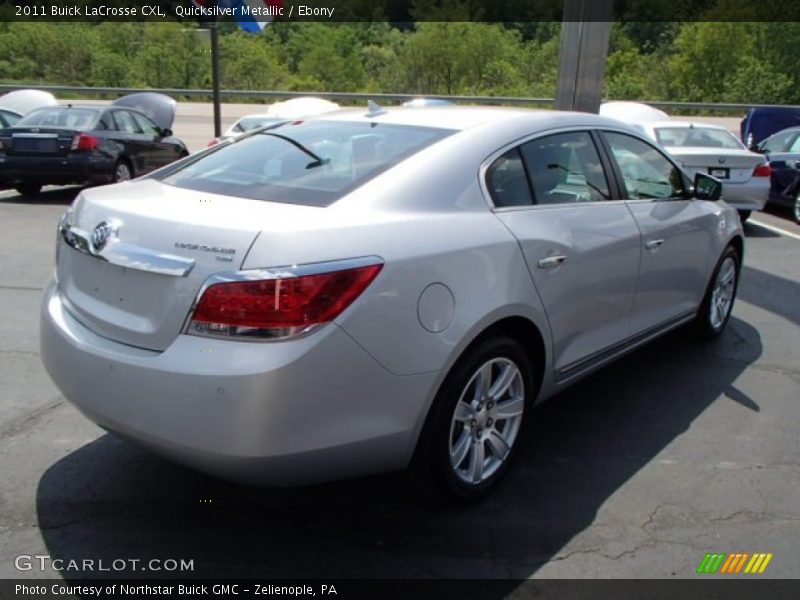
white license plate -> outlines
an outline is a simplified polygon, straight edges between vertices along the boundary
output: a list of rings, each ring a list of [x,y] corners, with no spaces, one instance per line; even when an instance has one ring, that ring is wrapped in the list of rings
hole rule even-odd
[[[729,169],[725,168],[712,168],[708,170],[710,175],[719,179],[725,179],[729,178]]]

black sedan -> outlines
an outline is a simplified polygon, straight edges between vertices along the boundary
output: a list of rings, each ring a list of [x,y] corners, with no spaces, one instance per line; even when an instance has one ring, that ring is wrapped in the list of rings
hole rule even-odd
[[[140,93],[121,98],[109,106],[75,105],[50,106],[37,109],[27,114],[13,126],[0,129],[0,181],[27,196],[37,195],[43,185],[100,184],[124,181],[147,173],[188,155],[185,144],[173,136],[171,129],[175,114],[175,101],[169,97],[153,93]]]
[[[796,222],[800,223],[800,127],[793,127],[774,134],[760,143],[756,150],[767,156],[771,169],[771,186],[769,202],[791,208],[793,216]]]

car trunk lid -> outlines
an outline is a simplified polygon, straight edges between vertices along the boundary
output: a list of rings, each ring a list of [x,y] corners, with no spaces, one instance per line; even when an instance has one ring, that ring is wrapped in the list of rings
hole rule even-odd
[[[767,162],[763,156],[744,149],[724,149],[669,147],[668,152],[679,161],[690,175],[700,172],[705,174],[709,174],[719,178],[724,182],[742,183],[750,180],[756,167]]]
[[[66,156],[71,150],[76,131],[57,128],[23,127],[4,130],[0,140],[3,149],[8,156]]]
[[[269,223],[276,212],[300,211],[307,208],[194,192],[163,184],[155,180],[144,180],[118,185],[86,190],[76,203],[71,220],[74,231],[90,240],[101,223],[113,230],[109,240],[98,250],[101,244],[82,251],[60,239],[57,266],[60,292],[70,312],[85,325],[100,335],[130,345],[156,350],[165,350],[179,333],[202,285],[211,274],[239,269],[262,224]]]

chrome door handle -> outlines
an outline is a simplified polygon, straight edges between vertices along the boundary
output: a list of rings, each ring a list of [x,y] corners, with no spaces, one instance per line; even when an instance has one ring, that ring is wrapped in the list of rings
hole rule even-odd
[[[655,250],[659,248],[664,244],[664,240],[662,239],[655,239],[657,240],[653,240],[646,242],[645,247],[649,250]]]
[[[554,256],[550,256],[543,258],[538,261],[538,268],[553,268],[561,265],[566,261],[567,257],[563,255],[556,255]]]

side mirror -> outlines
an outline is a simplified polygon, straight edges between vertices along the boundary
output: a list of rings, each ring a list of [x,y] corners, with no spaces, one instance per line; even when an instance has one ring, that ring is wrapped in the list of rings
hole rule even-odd
[[[722,183],[714,177],[701,173],[696,173],[694,180],[694,189],[693,196],[698,200],[716,201],[720,199],[722,192]]]
[[[170,128],[166,128],[161,130],[161,136],[164,137],[171,137],[173,136],[173,132]]]

